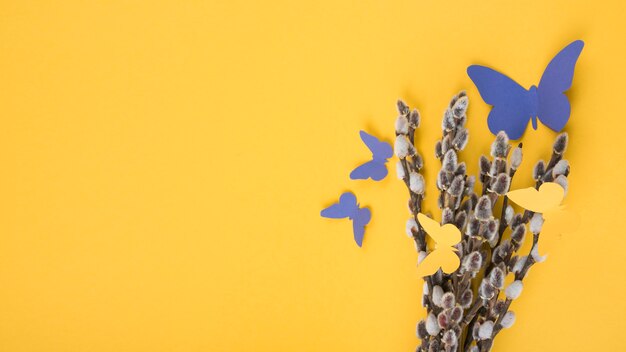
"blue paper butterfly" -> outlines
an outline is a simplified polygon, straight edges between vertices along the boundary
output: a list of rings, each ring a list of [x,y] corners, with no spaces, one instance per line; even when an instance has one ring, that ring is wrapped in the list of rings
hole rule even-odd
[[[493,106],[488,118],[488,126],[493,135],[503,130],[512,139],[519,139],[525,131],[529,119],[532,119],[532,127],[537,130],[537,117],[545,125],[557,132],[561,131],[569,119],[571,108],[568,100],[564,93],[571,87],[575,65],[584,45],[584,41],[578,40],[569,44],[557,54],[547,66],[538,86],[533,86],[527,90],[508,77],[494,70],[484,66],[474,65],[468,67],[467,72],[478,89],[481,96],[486,103]]]
[[[352,193],[346,192],[341,195],[339,199],[339,203],[334,204],[321,211],[321,216],[323,217],[336,219],[343,218],[349,218],[353,223],[353,227],[354,239],[358,246],[361,248],[364,236],[365,227],[369,222],[371,218],[371,211],[367,208],[359,208],[356,198]]]
[[[366,179],[371,178],[376,181],[380,181],[386,177],[388,173],[386,166],[387,159],[391,158],[393,155],[393,149],[389,143],[379,141],[380,140],[364,131],[360,131],[361,138],[370,150],[372,153],[372,160],[357,167],[350,174],[350,178],[354,180],[357,179]]]

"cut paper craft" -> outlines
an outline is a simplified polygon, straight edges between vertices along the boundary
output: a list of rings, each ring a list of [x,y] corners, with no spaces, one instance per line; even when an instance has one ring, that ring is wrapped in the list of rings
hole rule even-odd
[[[364,236],[365,227],[369,222],[371,218],[371,211],[367,208],[360,208],[356,198],[353,193],[346,192],[341,195],[339,199],[339,203],[334,204],[322,210],[320,216],[334,219],[347,218],[352,219],[354,239],[358,246],[361,248]]]
[[[420,277],[431,275],[435,273],[441,268],[443,272],[448,274],[453,272],[459,267],[460,263],[459,257],[456,253],[457,249],[453,247],[461,241],[461,233],[459,229],[452,224],[446,224],[442,226],[436,221],[419,212],[418,220],[421,225],[429,236],[436,242],[436,248],[419,263],[417,270]]]
[[[565,191],[559,184],[551,182],[546,182],[541,185],[538,190],[532,187],[528,188],[510,191],[507,194],[508,198],[515,203],[528,210],[542,215],[544,222],[540,232],[543,234],[558,235],[575,231],[578,224],[578,218],[571,211],[566,211],[564,206],[561,204],[565,195]]]
[[[493,135],[504,130],[510,139],[519,139],[523,134],[528,124],[529,119],[532,119],[532,127],[537,130],[537,117],[545,125],[557,132],[561,131],[569,119],[571,108],[569,101],[564,92],[568,90],[572,84],[575,65],[584,45],[584,41],[578,40],[569,44],[557,54],[547,66],[542,76],[538,86],[533,86],[527,90],[508,77],[488,67],[476,65],[468,66],[467,73],[478,89],[481,96],[486,103],[493,106],[488,118],[488,126]]]
[[[383,179],[387,176],[388,172],[386,165],[387,160],[393,156],[393,147],[388,143],[382,142],[377,138],[364,131],[360,131],[361,138],[372,153],[372,160],[357,167],[350,174],[350,178],[354,180],[359,179],[366,179],[370,178],[376,181],[379,181]]]

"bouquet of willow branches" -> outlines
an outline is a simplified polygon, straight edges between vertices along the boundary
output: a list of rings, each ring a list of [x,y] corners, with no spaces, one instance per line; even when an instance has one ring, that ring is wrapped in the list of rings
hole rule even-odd
[[[417,324],[417,335],[422,340],[416,351],[490,351],[495,338],[502,329],[512,327],[516,315],[509,309],[512,301],[520,296],[526,274],[533,264],[545,260],[538,253],[537,246],[543,223],[542,215],[527,211],[517,214],[506,196],[516,171],[522,162],[522,144],[512,147],[506,134],[500,131],[491,147],[490,157],[480,156],[478,181],[481,189],[475,191],[476,177],[467,175],[465,162],[460,161],[458,153],[466,147],[469,137],[465,124],[467,120],[468,97],[463,91],[452,99],[444,114],[442,122],[442,138],[436,143],[435,154],[442,164],[436,183],[439,191],[438,206],[441,210],[441,224],[453,224],[462,232],[462,241],[455,247],[460,258],[460,266],[454,273],[446,274],[440,270],[425,278],[422,304],[427,310],[427,317]],[[404,102],[398,101],[399,116],[396,122],[395,152],[399,159],[397,166],[398,177],[403,180],[410,192],[409,209],[412,215],[407,224],[407,234],[414,240],[418,255],[418,265],[429,253],[424,228],[417,222],[417,215],[421,212],[426,182],[420,172],[423,167],[423,160],[415,147],[414,135],[420,121],[419,111],[411,110]],[[567,190],[568,163],[563,157],[568,141],[567,133],[556,136],[551,158],[547,164],[541,160],[536,163],[532,174],[537,190],[543,182],[555,182]],[[532,249],[527,253],[519,253],[528,231],[532,236]],[[505,277],[513,275],[514,281],[505,287]]]

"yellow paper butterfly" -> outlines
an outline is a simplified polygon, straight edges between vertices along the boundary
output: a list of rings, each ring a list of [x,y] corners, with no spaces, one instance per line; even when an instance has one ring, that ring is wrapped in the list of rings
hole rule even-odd
[[[421,261],[418,265],[418,275],[422,277],[434,274],[440,267],[444,273],[452,273],[460,266],[460,259],[456,253],[457,249],[452,247],[461,241],[461,233],[459,229],[452,224],[446,224],[442,226],[434,220],[419,212],[417,219],[426,232],[436,243],[436,248]]]
[[[575,230],[577,223],[576,217],[571,213],[564,210],[564,206],[561,205],[565,195],[565,191],[559,184],[551,182],[546,182],[541,185],[538,190],[532,187],[528,188],[510,191],[507,194],[508,198],[522,207],[533,212],[542,214],[544,221],[541,233],[560,234]]]

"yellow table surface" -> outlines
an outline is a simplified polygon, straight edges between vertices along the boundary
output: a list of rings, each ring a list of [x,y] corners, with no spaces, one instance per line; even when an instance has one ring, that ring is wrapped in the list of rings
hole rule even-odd
[[[434,142],[440,135],[440,117],[450,97],[460,90],[468,90],[470,143],[462,157],[475,174],[479,154],[488,152],[492,137],[485,122],[489,109],[464,71],[469,64],[488,64],[527,86],[537,84],[547,62],[564,46],[577,38],[586,41],[569,95],[574,110],[566,129],[571,137],[567,154],[572,166],[567,204],[581,217],[579,232],[542,241],[549,260],[531,269],[523,294],[511,307],[518,313],[516,325],[496,338],[495,351],[619,351],[626,319],[626,236],[624,232],[626,153],[626,32],[624,3],[619,1],[214,1],[0,1],[0,352],[195,351],[413,351],[416,345],[415,324],[426,313],[420,305],[421,281],[415,274],[416,252],[404,233],[407,193],[394,171],[382,183],[349,181],[349,171],[370,156],[357,135],[362,128],[391,141],[397,97],[420,109],[423,118],[418,147],[426,159],[427,210],[436,211]],[[350,222],[321,219],[318,211],[349,189],[374,212],[362,249],[353,244]],[[538,131],[528,130],[523,139],[526,160],[513,187],[530,186],[530,171],[537,158],[548,158],[554,133],[541,125]]]

